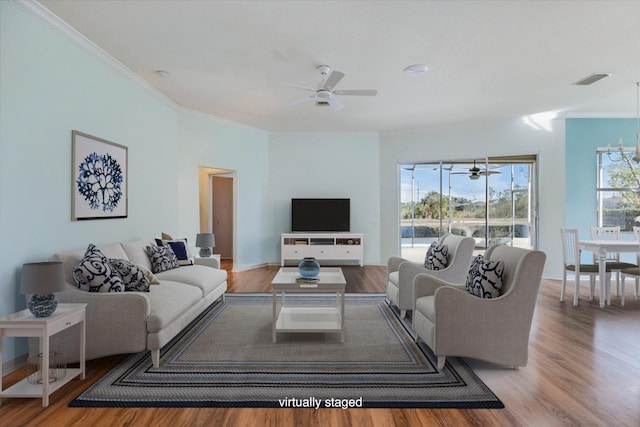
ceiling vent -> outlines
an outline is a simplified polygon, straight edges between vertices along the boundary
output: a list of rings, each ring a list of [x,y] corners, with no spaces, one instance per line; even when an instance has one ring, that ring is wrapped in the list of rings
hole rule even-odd
[[[611,75],[613,75],[610,73],[594,73],[572,84],[575,85],[590,85],[602,79]]]

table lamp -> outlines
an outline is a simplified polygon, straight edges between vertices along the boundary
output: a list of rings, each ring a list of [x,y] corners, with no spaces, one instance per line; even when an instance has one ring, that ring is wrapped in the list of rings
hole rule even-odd
[[[63,291],[65,287],[63,264],[62,262],[36,262],[23,264],[23,268],[20,287],[20,292],[24,294],[32,294],[28,303],[28,307],[31,313],[36,317],[47,317],[54,313],[58,305],[58,301],[54,293]]]
[[[212,248],[215,247],[215,239],[213,233],[201,233],[196,235],[196,247],[200,248],[199,253],[200,257],[210,257],[212,253]]]

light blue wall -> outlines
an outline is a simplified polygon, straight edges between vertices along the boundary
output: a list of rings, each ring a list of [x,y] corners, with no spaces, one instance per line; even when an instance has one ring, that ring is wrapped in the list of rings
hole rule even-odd
[[[610,146],[617,147],[621,137],[624,145],[630,147],[635,147],[636,119],[616,118],[585,119],[571,118],[566,120],[566,157],[565,161],[566,177],[566,188],[571,190],[566,192],[566,215],[565,219],[566,227],[579,229],[581,238],[589,238],[589,227],[597,224],[597,199],[596,195],[597,175],[597,163],[596,154],[597,148]]]
[[[269,168],[268,155],[268,137],[266,132],[192,111],[182,110],[179,114],[179,235],[190,236],[194,239],[199,230],[199,221],[198,170],[199,166],[232,170],[236,173],[235,186],[236,191],[235,210],[235,242],[234,269],[241,270],[275,260],[270,250],[272,243],[264,234],[265,224],[269,222],[270,214],[267,201]]]
[[[380,257],[380,207],[379,138],[377,133],[312,133],[273,133],[269,139],[269,193],[267,210],[272,212],[273,223],[265,229],[272,234],[268,237],[270,243],[269,260],[278,261],[280,257],[280,232],[290,232],[290,198],[351,198],[351,232],[364,234],[364,250],[365,264],[379,265],[387,262]]]
[[[56,31],[10,2],[0,0],[0,237],[0,317],[25,307],[23,296],[18,291],[21,266],[26,262],[44,260],[57,251],[84,248],[90,241],[97,244],[153,236],[178,224],[178,172],[175,166],[177,155],[177,116],[175,110],[110,67],[97,60]],[[71,222],[71,132],[73,128],[126,146],[129,157],[129,206],[127,219]],[[25,340],[5,339],[3,351],[4,361],[26,352]]]

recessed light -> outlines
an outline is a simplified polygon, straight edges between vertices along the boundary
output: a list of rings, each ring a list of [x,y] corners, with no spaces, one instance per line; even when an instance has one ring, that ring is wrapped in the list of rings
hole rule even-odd
[[[425,73],[428,71],[428,66],[427,66],[423,64],[415,64],[413,65],[408,66],[404,69],[404,73],[409,75],[413,75]]]
[[[162,70],[156,70],[155,73],[158,76],[162,78],[167,78],[169,75],[170,74],[166,71]]]

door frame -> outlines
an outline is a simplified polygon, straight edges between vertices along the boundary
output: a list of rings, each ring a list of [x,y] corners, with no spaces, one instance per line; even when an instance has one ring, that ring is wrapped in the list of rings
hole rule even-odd
[[[202,200],[202,191],[200,192],[201,196],[200,204],[205,204],[206,208],[206,230],[202,230],[202,218],[203,212],[201,208],[200,212],[200,232],[213,232],[213,218],[212,214],[213,208],[213,178],[223,176],[232,180],[232,248],[233,270],[235,270],[237,255],[237,172],[234,170],[203,166],[199,166],[199,171],[206,173],[207,177],[207,196],[205,200]]]

